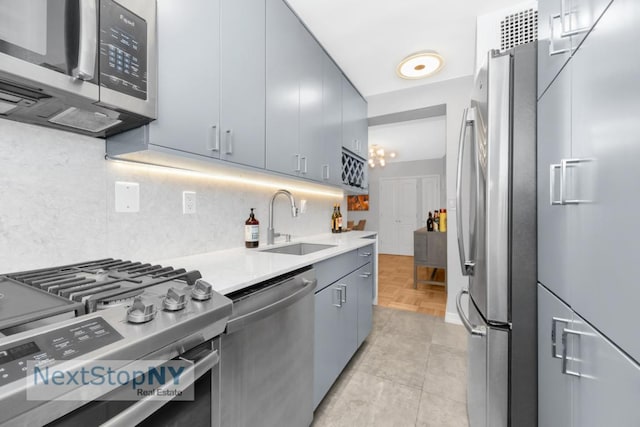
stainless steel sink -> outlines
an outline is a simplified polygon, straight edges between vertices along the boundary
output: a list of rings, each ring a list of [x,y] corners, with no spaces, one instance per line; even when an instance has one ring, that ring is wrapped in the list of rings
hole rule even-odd
[[[337,245],[314,244],[310,243],[298,243],[270,249],[262,250],[262,252],[278,253],[282,254],[297,255],[305,255],[334,247]]]

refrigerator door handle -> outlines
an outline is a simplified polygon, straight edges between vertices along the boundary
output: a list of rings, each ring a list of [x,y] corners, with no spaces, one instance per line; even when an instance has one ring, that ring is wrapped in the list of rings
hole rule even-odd
[[[459,142],[457,173],[456,190],[456,213],[457,235],[458,247],[462,273],[465,277],[473,274],[475,265],[474,261],[468,260],[465,252],[463,231],[462,222],[462,174],[464,154],[464,148],[466,141],[466,131],[468,127],[474,127],[475,123],[474,108],[468,108],[464,110]]]
[[[468,317],[464,312],[461,301],[463,295],[468,295],[469,293],[468,289],[463,289],[457,294],[456,301],[456,306],[458,313],[465,328],[466,328],[470,335],[475,336],[486,336],[487,332],[485,326],[476,325],[472,325]]]

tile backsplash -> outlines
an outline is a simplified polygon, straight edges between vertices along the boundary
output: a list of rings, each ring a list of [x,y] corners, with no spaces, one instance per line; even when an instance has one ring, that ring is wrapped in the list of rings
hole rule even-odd
[[[261,246],[265,245],[268,222],[268,202],[275,190],[246,183],[224,182],[201,176],[179,173],[164,169],[124,164],[104,160],[104,140],[4,120],[0,120],[0,273],[58,265],[106,257],[148,261],[244,246],[244,224],[250,208],[254,208],[261,227]],[[295,200],[307,199],[307,212],[292,219],[286,198],[278,198],[275,204],[274,229],[298,237],[328,232],[333,204],[343,199],[294,191]],[[138,182],[140,186],[140,211],[136,213],[115,213],[115,185],[116,181]],[[196,191],[197,213],[188,215],[182,213],[182,191]]]

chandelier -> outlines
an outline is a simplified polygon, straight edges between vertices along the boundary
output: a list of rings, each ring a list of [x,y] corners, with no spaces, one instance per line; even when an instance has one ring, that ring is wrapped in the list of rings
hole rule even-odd
[[[372,145],[369,149],[369,157],[368,161],[369,167],[374,168],[378,165],[383,168],[386,164],[385,155],[392,159],[396,157],[396,153],[392,152],[386,153],[384,149],[378,145]]]

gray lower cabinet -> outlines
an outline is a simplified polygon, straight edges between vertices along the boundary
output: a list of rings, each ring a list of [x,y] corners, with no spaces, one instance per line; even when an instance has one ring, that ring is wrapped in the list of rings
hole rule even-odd
[[[582,318],[540,284],[538,290],[539,386],[538,407],[539,425],[547,427],[595,427],[607,425],[623,427],[637,426],[640,419],[640,367]]]
[[[374,263],[371,259],[372,255],[370,246],[321,262],[315,266],[318,280],[315,297],[314,401],[314,408],[317,407],[356,351],[372,330],[374,287]],[[347,261],[356,270],[341,277]],[[333,279],[328,279],[332,271]],[[327,286],[327,280],[333,282]]]

